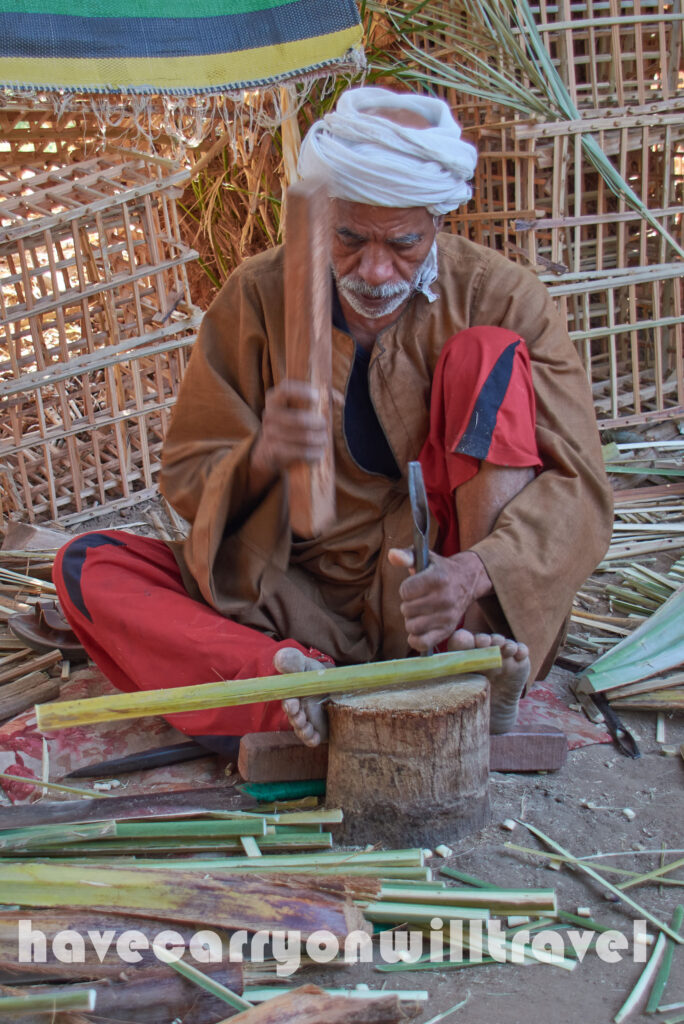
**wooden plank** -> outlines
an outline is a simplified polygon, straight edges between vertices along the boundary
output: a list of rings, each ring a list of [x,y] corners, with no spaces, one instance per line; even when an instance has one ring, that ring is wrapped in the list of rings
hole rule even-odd
[[[241,740],[238,769],[244,779],[255,782],[288,781],[324,778],[327,771],[328,747],[326,743],[314,748],[304,746],[291,732],[248,734]],[[564,764],[567,756],[567,739],[563,732],[540,726],[519,727],[511,732],[490,737],[490,771],[527,771],[556,770]]]
[[[241,738],[238,762],[238,771],[244,780],[254,782],[270,782],[308,780],[325,778],[327,770],[328,750],[327,744],[321,744],[315,748],[306,746],[290,731],[247,734]]]
[[[0,673],[0,684],[4,685],[17,679],[22,676],[26,676],[50,667],[59,661],[63,660],[63,656],[60,651],[56,650],[33,658],[21,663],[6,669]]]
[[[347,996],[332,996],[315,986],[307,984],[269,1000],[259,1006],[223,1020],[220,1024],[261,1024],[286,1024],[297,1020],[309,1024],[391,1024],[405,1020],[407,1016],[401,1008],[399,998],[396,994],[375,998],[351,998]],[[249,996],[249,988],[244,995]]]
[[[565,763],[567,756],[567,737],[562,731],[542,726],[519,726],[508,733],[490,736],[490,771],[530,771],[557,770]]]
[[[50,701],[59,697],[61,682],[59,677],[50,677],[46,673],[38,671],[25,675],[11,683],[3,685],[0,689],[0,722],[20,714],[35,704]]]
[[[285,261],[285,308],[286,374],[289,379],[311,382],[319,391],[318,410],[326,417],[328,424],[328,444],[326,456],[314,466],[302,463],[292,466],[289,471],[291,525],[294,532],[303,537],[314,537],[335,521],[334,471],[331,404],[332,348],[329,205],[327,187],[313,179],[292,186],[287,194]]]

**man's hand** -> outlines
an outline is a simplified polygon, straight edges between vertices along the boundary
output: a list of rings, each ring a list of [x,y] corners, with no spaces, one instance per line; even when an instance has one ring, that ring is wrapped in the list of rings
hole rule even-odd
[[[318,411],[319,394],[317,389],[308,383],[285,379],[267,392],[260,432],[252,449],[250,466],[253,474],[264,479],[272,479],[296,462],[314,463],[323,457],[327,443],[327,423],[322,413]]]
[[[451,636],[460,624],[471,605],[480,598],[492,593],[492,584],[482,562],[475,553],[466,551],[447,558],[431,552],[429,568],[417,574],[413,571],[413,554],[412,549],[390,549],[388,556],[394,566],[403,566],[411,570],[411,574],[401,585],[399,591],[401,602],[400,609],[403,615],[410,645],[417,651],[427,651]]]

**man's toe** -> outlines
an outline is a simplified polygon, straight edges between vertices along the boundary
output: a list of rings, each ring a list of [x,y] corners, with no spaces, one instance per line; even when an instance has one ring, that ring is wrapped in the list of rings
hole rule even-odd
[[[309,718],[303,709],[300,709],[291,719],[294,728],[301,732],[309,724]]]
[[[447,646],[449,650],[471,650],[475,645],[475,638],[471,632],[465,629],[457,629],[447,641]]]
[[[476,648],[484,648],[488,647],[492,645],[494,639],[491,634],[479,633],[475,635],[475,644]]]
[[[280,648],[275,654],[273,660],[273,664],[277,671],[283,674],[288,674],[305,670],[306,659],[304,654],[296,648]]]

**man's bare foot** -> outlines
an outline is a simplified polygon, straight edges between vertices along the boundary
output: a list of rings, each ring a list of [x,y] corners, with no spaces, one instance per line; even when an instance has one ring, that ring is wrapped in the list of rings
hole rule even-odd
[[[326,740],[328,735],[328,720],[324,705],[326,696],[302,698],[289,698],[282,701],[282,706],[296,735],[305,745],[315,746]],[[319,661],[307,656],[296,648],[283,648],[275,653],[273,665],[280,674],[317,670],[326,667]]]
[[[517,719],[520,696],[528,679],[530,670],[529,652],[526,645],[506,638],[499,634],[475,633],[460,629],[453,633],[447,644],[449,650],[469,650],[497,646],[501,648],[502,666],[498,669],[490,670],[485,673],[490,680],[490,733],[495,734],[509,732],[514,726]]]

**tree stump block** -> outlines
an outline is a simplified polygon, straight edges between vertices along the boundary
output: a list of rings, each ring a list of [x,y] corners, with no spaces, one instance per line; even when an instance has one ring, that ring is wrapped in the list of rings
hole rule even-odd
[[[326,803],[344,810],[344,822],[336,832],[336,839],[350,843],[380,842],[396,848],[411,845],[432,845],[467,835],[484,826],[489,821],[489,684],[485,676],[470,674],[431,685],[332,699],[328,706],[330,729]]]

